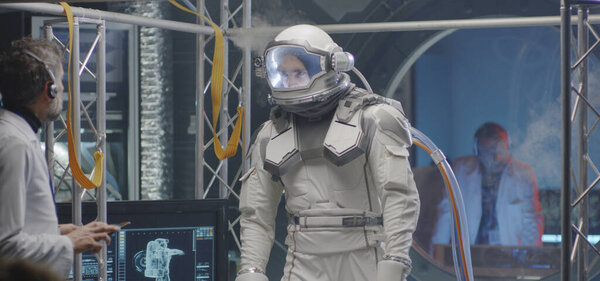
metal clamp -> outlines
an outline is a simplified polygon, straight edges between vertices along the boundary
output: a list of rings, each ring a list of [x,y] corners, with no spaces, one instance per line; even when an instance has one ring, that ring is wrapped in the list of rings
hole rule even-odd
[[[239,271],[238,270],[237,276],[239,276],[243,274],[250,273],[257,273],[264,274],[266,273],[262,270],[256,267],[250,267],[248,268],[243,269]]]
[[[436,165],[445,160],[446,158],[442,151],[440,149],[436,149],[436,150],[432,152],[430,156]]]
[[[412,266],[410,260],[398,256],[394,256],[387,254],[386,254],[383,259],[401,263],[410,269]]]

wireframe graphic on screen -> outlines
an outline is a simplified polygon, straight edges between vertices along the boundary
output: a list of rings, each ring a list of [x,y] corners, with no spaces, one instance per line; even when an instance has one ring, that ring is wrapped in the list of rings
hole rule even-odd
[[[171,261],[171,257],[177,255],[184,255],[185,253],[181,250],[168,248],[169,240],[164,238],[158,238],[153,241],[148,242],[145,253],[144,251],[137,252],[135,256],[140,257],[144,256],[143,265],[145,265],[144,273],[145,277],[156,278],[157,281],[170,281],[169,266]],[[138,264],[136,264],[136,270],[141,271],[141,267],[138,268]]]
[[[107,281],[149,281],[153,280],[160,281],[191,280],[202,281],[215,280],[214,263],[215,250],[214,227],[210,226],[196,227],[147,228],[139,229],[124,229],[120,232],[112,235],[113,242],[107,249]],[[93,254],[84,254],[82,258],[83,281],[97,280],[97,263]]]
[[[148,280],[164,281],[177,280],[194,280],[194,271],[189,269],[195,268],[194,264],[197,255],[195,255],[196,249],[194,233],[194,229],[184,228],[180,229],[150,230],[131,230],[120,233],[119,242],[119,247],[123,246],[125,250],[119,252],[119,256],[117,266],[117,273],[129,280],[129,276],[153,278]],[[140,256],[144,258],[139,261]]]

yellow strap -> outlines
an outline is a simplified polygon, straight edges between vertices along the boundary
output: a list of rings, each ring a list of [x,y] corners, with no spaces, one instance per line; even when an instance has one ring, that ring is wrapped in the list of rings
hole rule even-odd
[[[69,50],[68,73],[68,91],[69,95],[67,113],[67,134],[69,158],[69,164],[73,176],[80,186],[87,189],[91,189],[100,187],[103,176],[103,153],[96,151],[94,154],[94,160],[95,164],[94,169],[92,172],[92,181],[85,175],[80,166],[75,151],[75,147],[71,121],[71,102],[73,99],[73,95],[71,89],[71,62],[73,30],[73,14],[69,5],[65,2],[59,2],[59,4],[63,6],[67,17],[69,28]]]
[[[215,36],[215,44],[213,56],[213,68],[211,74],[211,79],[212,119],[214,143],[214,148],[216,156],[221,160],[228,158],[236,154],[241,134],[244,108],[240,105],[237,110],[238,116],[231,136],[227,143],[225,150],[222,147],[216,132],[217,130],[217,123],[219,116],[221,104],[221,97],[224,69],[224,39],[221,31],[219,27],[207,18],[202,15],[187,8],[178,3],[174,0],[169,0],[170,3],[180,9],[186,12],[191,13],[201,18],[212,26]],[[203,120],[199,116],[198,120]]]

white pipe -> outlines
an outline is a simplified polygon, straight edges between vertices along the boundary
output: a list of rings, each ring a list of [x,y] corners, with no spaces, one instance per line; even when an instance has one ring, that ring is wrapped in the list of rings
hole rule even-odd
[[[211,27],[195,24],[166,20],[137,16],[86,8],[72,7],[73,15],[76,17],[80,17],[98,19],[102,19],[107,21],[131,24],[149,27],[154,27],[183,32],[208,34],[209,35],[214,33]],[[64,15],[64,8],[61,6],[56,4],[40,3],[11,3],[9,4],[0,4],[0,8],[4,8],[49,14],[60,15]]]

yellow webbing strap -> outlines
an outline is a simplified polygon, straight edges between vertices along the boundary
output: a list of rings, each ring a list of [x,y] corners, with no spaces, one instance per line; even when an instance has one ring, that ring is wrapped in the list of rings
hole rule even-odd
[[[94,160],[95,164],[94,169],[92,172],[92,181],[85,175],[80,166],[75,151],[75,147],[71,121],[71,103],[73,99],[73,94],[71,90],[71,53],[73,42],[72,43],[73,29],[73,14],[69,5],[65,2],[60,2],[59,4],[64,7],[65,13],[66,13],[69,27],[69,53],[68,70],[67,74],[68,78],[68,91],[69,95],[67,113],[67,134],[69,158],[69,164],[73,176],[79,185],[84,188],[89,189],[98,188],[101,184],[103,173],[103,153],[96,151],[94,154]]]
[[[213,56],[213,66],[211,74],[211,79],[212,119],[214,143],[214,148],[216,156],[221,160],[228,158],[236,154],[241,134],[241,129],[242,125],[244,108],[240,106],[237,107],[238,116],[231,136],[225,149],[223,149],[217,135],[217,123],[219,116],[221,104],[221,97],[224,68],[224,39],[221,31],[219,27],[207,18],[202,15],[187,8],[178,3],[174,0],[168,0],[171,4],[184,11],[198,16],[211,25],[214,30],[215,38],[215,44]],[[198,119],[203,120],[199,116]]]

